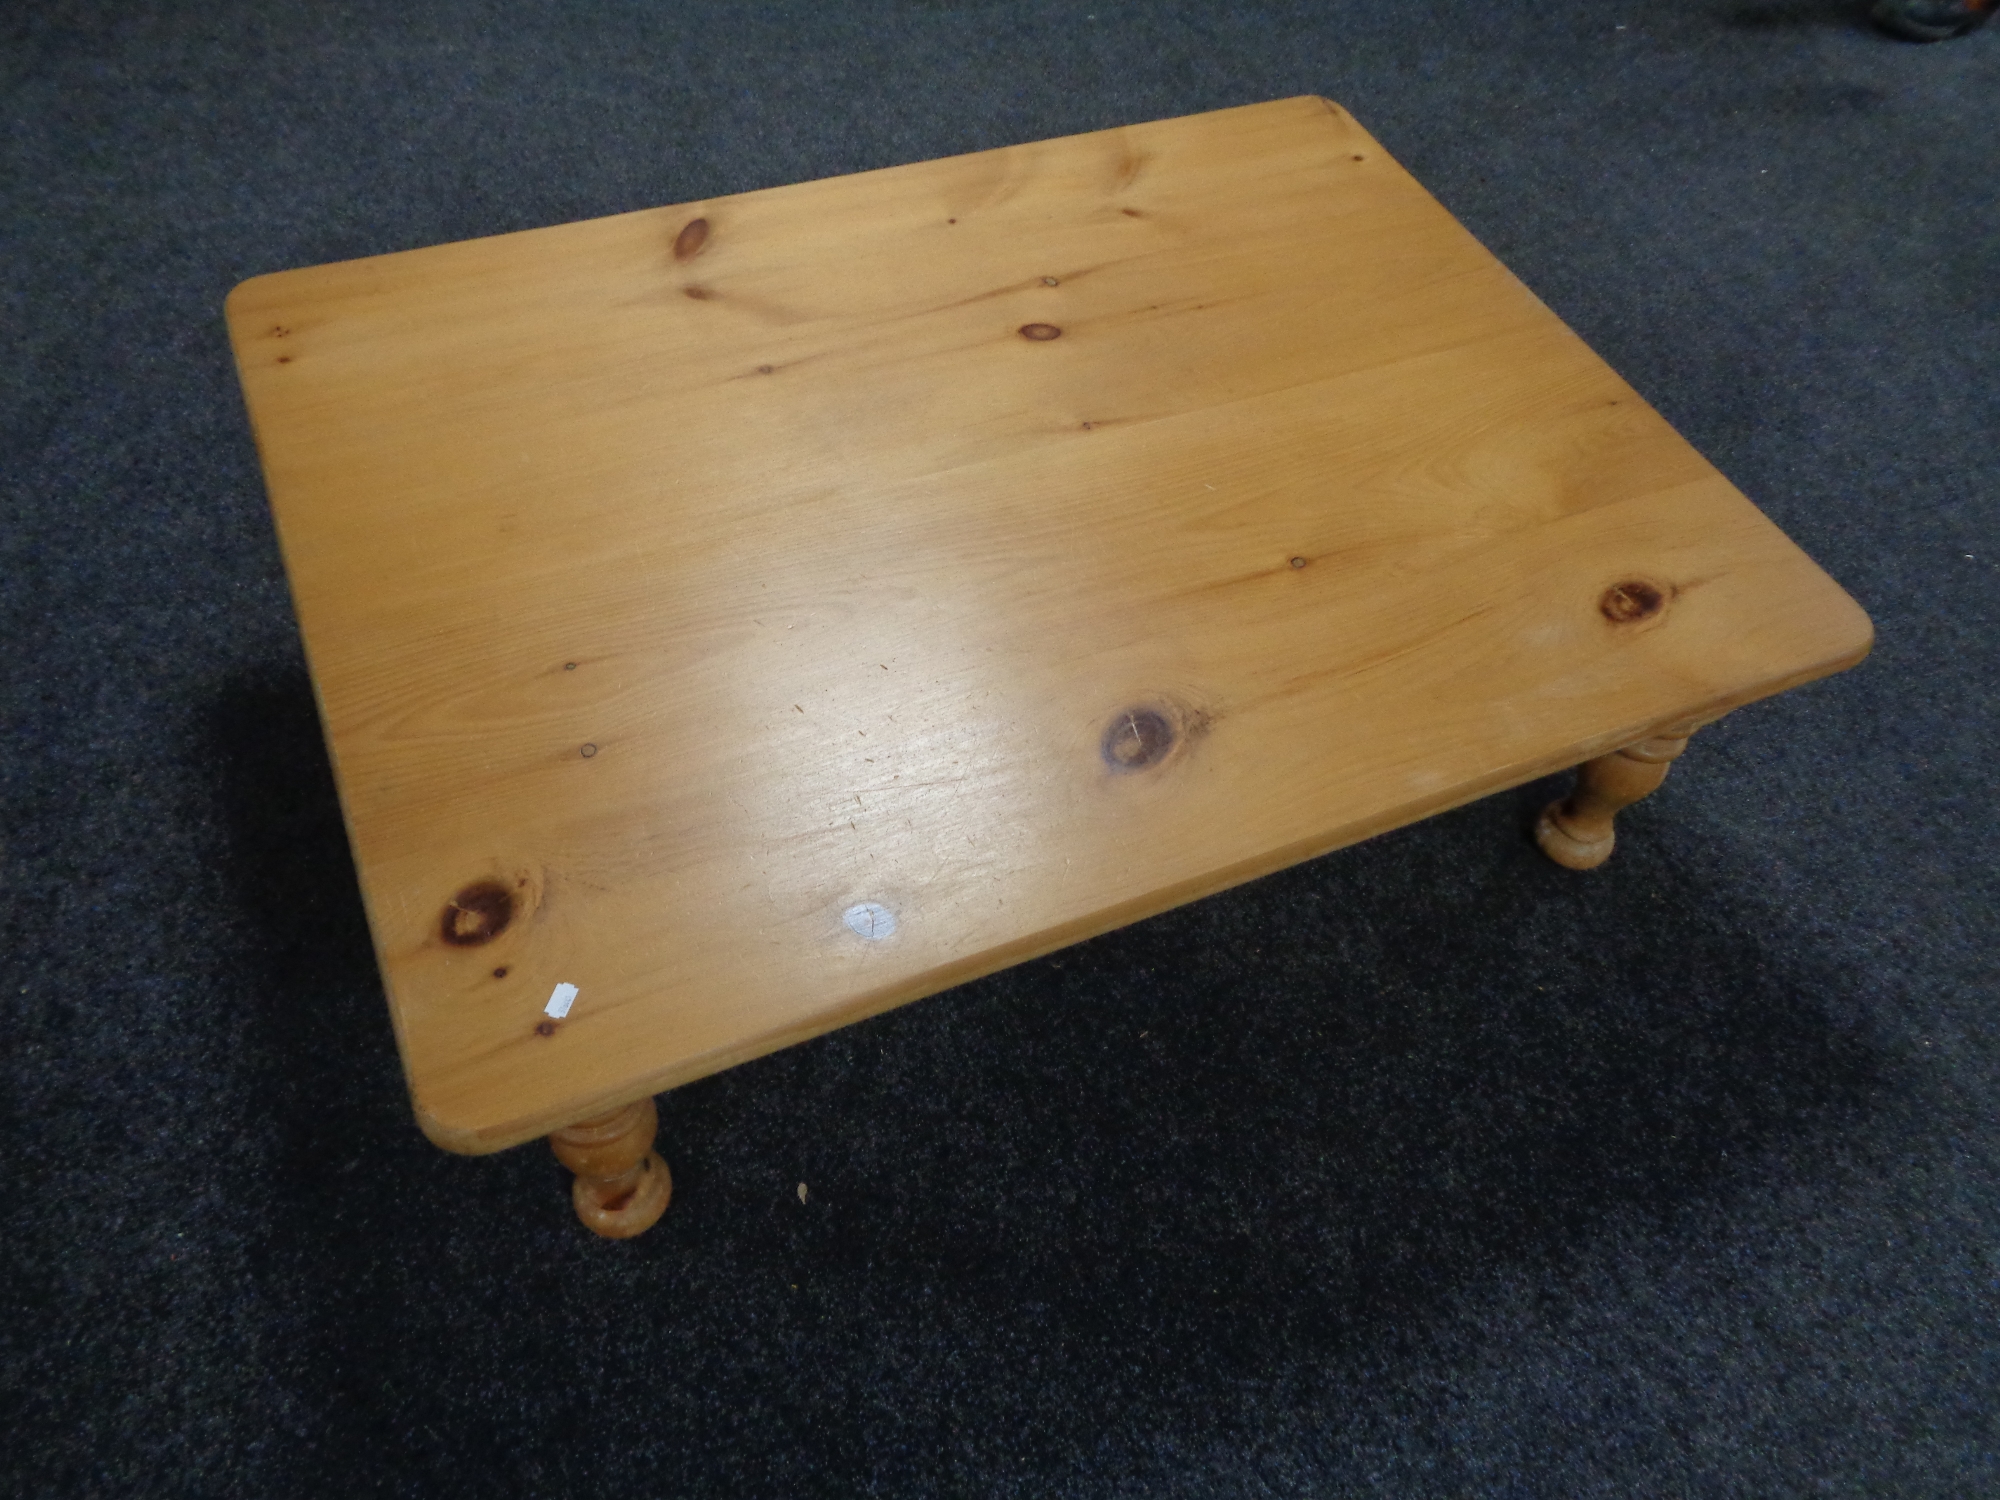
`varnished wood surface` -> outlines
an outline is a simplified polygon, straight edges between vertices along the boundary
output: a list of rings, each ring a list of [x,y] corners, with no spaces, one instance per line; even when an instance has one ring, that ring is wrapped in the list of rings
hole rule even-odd
[[[330,741],[373,932],[420,1121],[452,1150],[489,1151],[1276,868],[1855,663],[1871,640],[1864,614],[1337,108],[1301,99],[250,280],[227,310]],[[544,1014],[558,981],[579,987],[566,1018]]]
[[[1547,805],[1536,822],[1535,837],[1541,850],[1557,863],[1578,871],[1600,868],[1612,855],[1616,842],[1616,813],[1656,791],[1666,778],[1670,767],[1686,750],[1693,725],[1664,727],[1656,736],[1582,764],[1572,793]]]
[[[574,1175],[571,1199],[579,1220],[593,1232],[605,1238],[624,1239],[637,1236],[656,1224],[671,1200],[672,1180],[666,1162],[653,1148],[658,1122],[656,1102],[648,1096],[597,1119],[579,1122],[550,1134],[552,1152]]]

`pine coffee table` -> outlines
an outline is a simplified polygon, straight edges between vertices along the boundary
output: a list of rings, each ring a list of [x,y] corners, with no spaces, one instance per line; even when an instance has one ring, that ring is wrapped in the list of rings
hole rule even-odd
[[[417,1120],[440,1147],[481,1154],[550,1134],[585,1225],[614,1238],[648,1228],[670,1196],[651,1096],[731,1065],[1501,789],[1580,763],[1580,783],[1535,829],[1553,859],[1587,869],[1611,852],[1613,813],[1656,787],[1694,729],[1739,705],[1855,664],[1872,641],[1864,613],[1337,107],[1302,98],[247,280],[226,308]]]

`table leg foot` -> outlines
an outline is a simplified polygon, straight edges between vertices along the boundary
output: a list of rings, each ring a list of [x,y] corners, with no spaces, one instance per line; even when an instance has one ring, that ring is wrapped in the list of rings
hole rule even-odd
[[[1570,869],[1587,870],[1604,864],[1615,848],[1614,818],[1617,812],[1655,791],[1663,783],[1671,763],[1685,750],[1691,729],[1677,729],[1589,761],[1580,766],[1577,785],[1569,797],[1552,802],[1540,815],[1534,833],[1539,846],[1552,860]]]
[[[671,1197],[672,1185],[666,1162],[652,1147],[657,1129],[657,1108],[649,1097],[604,1116],[572,1125],[549,1136],[555,1156],[577,1176],[572,1185],[573,1204],[580,1220],[595,1233],[608,1238],[630,1238],[643,1232],[659,1220]]]

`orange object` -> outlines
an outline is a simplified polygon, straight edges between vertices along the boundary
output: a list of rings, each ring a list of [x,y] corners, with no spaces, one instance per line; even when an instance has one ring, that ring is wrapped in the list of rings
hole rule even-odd
[[[482,1153],[603,1116],[679,1083],[1480,796],[1667,734],[1859,661],[1871,642],[1863,612],[1336,106],[1310,97],[253,279],[227,309],[418,1120],[441,1146]],[[1570,831],[1595,839],[1632,778],[1619,771],[1580,803]]]

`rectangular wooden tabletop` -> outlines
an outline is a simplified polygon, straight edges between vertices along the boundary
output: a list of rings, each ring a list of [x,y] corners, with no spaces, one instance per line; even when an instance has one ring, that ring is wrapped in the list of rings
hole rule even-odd
[[[1871,641],[1862,611],[1332,103],[1305,98],[253,279],[232,293],[227,312],[317,688],[375,942],[420,1122],[442,1146],[485,1152],[1643,737],[1852,664]]]

